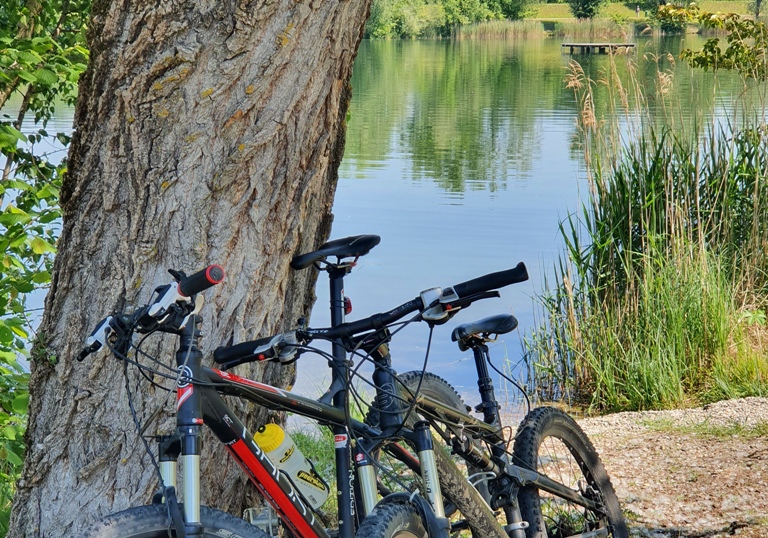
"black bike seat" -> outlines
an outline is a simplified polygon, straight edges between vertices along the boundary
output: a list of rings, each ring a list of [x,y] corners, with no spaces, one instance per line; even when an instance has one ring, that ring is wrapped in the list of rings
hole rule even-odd
[[[380,242],[380,237],[376,235],[358,235],[330,241],[322,245],[318,250],[311,252],[294,256],[290,264],[292,268],[297,270],[305,268],[317,262],[325,260],[328,256],[335,256],[340,259],[350,257],[357,257],[365,255]]]
[[[507,314],[501,314],[482,319],[482,320],[460,325],[453,330],[451,337],[452,341],[458,342],[461,350],[468,350],[467,342],[471,337],[482,334],[503,334],[513,331],[518,325],[518,321],[513,315]]]

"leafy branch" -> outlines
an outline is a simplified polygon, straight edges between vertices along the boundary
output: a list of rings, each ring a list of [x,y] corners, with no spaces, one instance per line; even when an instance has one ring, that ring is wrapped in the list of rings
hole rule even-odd
[[[58,199],[62,176],[66,170],[66,161],[53,163],[47,152],[54,145],[65,151],[70,141],[66,133],[49,134],[45,128],[59,105],[74,105],[80,74],[85,70],[88,59],[85,37],[86,22],[90,11],[90,0],[28,0],[24,3],[12,0],[0,0],[0,109],[6,110],[16,102],[14,117],[4,114],[0,119],[0,151],[6,160],[0,175],[0,280],[0,538],[7,533],[11,504],[24,456],[24,436],[29,398],[27,373],[20,358],[28,359],[34,333],[27,304],[30,294],[49,287],[55,246],[60,227]],[[11,100],[14,95],[19,95],[19,102]]]

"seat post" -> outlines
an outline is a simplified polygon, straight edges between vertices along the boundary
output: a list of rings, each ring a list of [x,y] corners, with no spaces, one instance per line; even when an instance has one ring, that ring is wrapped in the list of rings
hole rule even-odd
[[[334,434],[339,524],[339,538],[353,538],[354,534],[355,507],[350,468],[351,449],[347,429],[342,425],[335,425],[331,428]],[[343,364],[347,359],[346,350],[339,344],[333,341],[332,346],[333,363],[332,368],[332,387],[336,387],[332,402],[334,407],[346,409],[348,394],[347,388],[349,382],[349,369]],[[329,265],[326,270],[329,274],[330,292],[331,326],[336,327],[344,322],[345,314],[343,280],[349,269],[347,265]],[[350,515],[349,520],[345,515]]]
[[[489,424],[498,424],[498,403],[495,398],[494,388],[486,363],[489,352],[488,346],[479,338],[473,338],[469,341],[469,345],[472,349],[478,376],[478,386],[481,397],[481,403],[478,410],[482,412],[484,421]]]

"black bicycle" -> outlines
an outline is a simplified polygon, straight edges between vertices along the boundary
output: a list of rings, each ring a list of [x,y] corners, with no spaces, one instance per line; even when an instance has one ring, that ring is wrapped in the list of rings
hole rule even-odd
[[[152,302],[129,314],[113,314],[98,324],[78,359],[107,346],[118,359],[146,370],[132,355],[141,352],[133,334],[170,333],[179,337],[175,372],[151,371],[172,381],[177,395],[177,427],[174,433],[157,437],[157,468],[160,486],[151,504],[111,515],[87,531],[86,537],[228,536],[264,538],[269,529],[200,505],[200,436],[203,425],[208,426],[238,462],[276,514],[280,529],[269,534],[298,537],[445,537],[467,532],[479,537],[627,537],[627,531],[613,488],[589,440],[573,420],[554,408],[533,409],[522,422],[509,451],[487,367],[490,362],[487,345],[492,335],[508,333],[518,325],[513,315],[497,316],[457,327],[452,336],[461,349],[474,351],[481,400],[478,418],[470,414],[456,391],[444,380],[423,370],[399,375],[392,369],[388,343],[404,324],[424,321],[432,328],[479,300],[499,296],[496,289],[528,279],[524,264],[446,288],[432,288],[396,308],[353,322],[346,322],[343,280],[359,259],[379,243],[379,236],[354,236],[329,242],[315,251],[294,257],[291,266],[298,271],[313,266],[329,274],[332,327],[313,330],[301,321],[296,330],[215,350],[212,358],[222,369],[205,367],[199,347],[200,325],[198,293],[222,281],[224,273],[216,264],[190,276],[171,270],[176,281],[157,289]],[[317,504],[298,479],[266,454],[272,451],[256,442],[251,431],[233,414],[221,395],[243,398],[272,409],[287,410],[332,428],[334,436],[339,527],[327,530],[316,513]],[[289,363],[308,351],[325,355],[332,372],[330,388],[318,401],[234,375],[226,370],[247,362],[273,360]],[[364,422],[351,417],[350,406],[357,393],[351,381],[359,375],[353,357],[373,364],[372,384],[376,395]],[[310,468],[302,479],[322,490],[325,482]],[[332,342],[330,355],[309,345],[318,339]],[[177,499],[177,461],[182,461],[181,500]]]

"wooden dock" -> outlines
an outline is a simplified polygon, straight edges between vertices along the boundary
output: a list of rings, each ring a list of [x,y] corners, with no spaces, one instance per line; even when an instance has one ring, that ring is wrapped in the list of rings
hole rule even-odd
[[[636,45],[635,43],[562,43],[561,50],[566,48],[570,49],[570,55],[575,52],[588,54],[595,53],[605,54],[609,52],[614,53],[621,49],[622,51],[627,52],[634,49]]]

